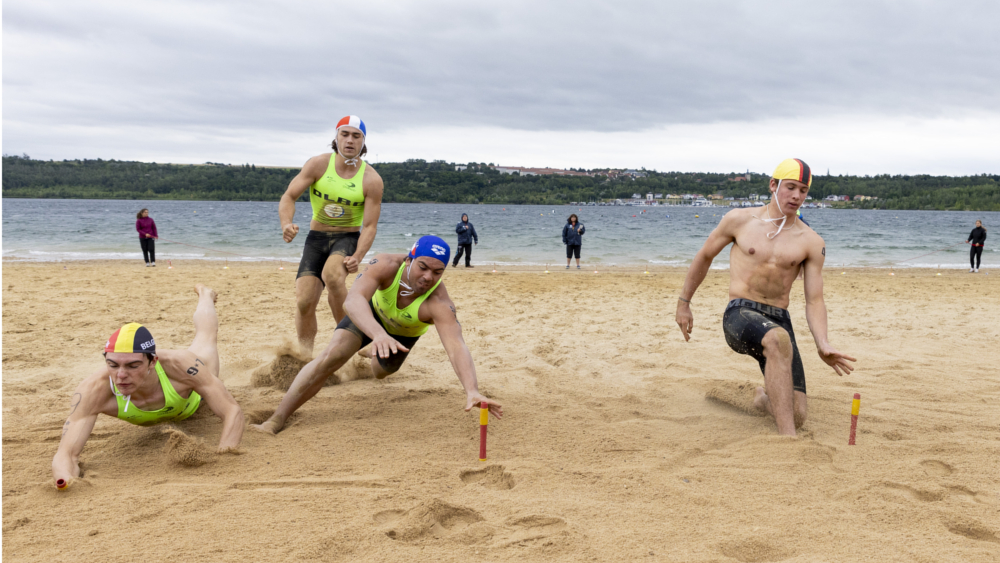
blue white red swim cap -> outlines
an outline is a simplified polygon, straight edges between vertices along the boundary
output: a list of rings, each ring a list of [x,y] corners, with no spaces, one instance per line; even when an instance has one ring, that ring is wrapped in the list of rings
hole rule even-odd
[[[340,128],[347,126],[355,128],[361,131],[362,135],[367,136],[365,124],[361,119],[361,117],[351,115],[343,117],[337,124],[336,129],[338,132]]]
[[[432,235],[427,235],[420,238],[413,246],[407,256],[412,259],[422,256],[433,258],[441,261],[446,265],[448,264],[450,255],[450,247],[442,238]]]

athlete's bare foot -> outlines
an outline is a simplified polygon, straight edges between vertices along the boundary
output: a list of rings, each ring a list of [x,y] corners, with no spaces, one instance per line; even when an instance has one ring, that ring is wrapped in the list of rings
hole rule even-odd
[[[753,403],[753,406],[761,412],[771,414],[773,415],[771,408],[769,399],[763,387],[756,387]]]
[[[199,296],[203,296],[203,292],[208,292],[208,294],[212,299],[214,304],[217,300],[217,293],[212,289],[203,284],[199,283],[195,285],[194,290]]]
[[[283,429],[284,422],[272,415],[268,420],[260,424],[250,425],[250,429],[267,434],[275,435]]]

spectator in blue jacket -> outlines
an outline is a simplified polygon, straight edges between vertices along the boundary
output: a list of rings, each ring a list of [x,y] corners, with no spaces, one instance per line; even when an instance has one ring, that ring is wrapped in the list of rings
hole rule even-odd
[[[463,214],[460,221],[456,227],[456,232],[458,236],[458,250],[454,258],[453,267],[457,267],[460,258],[465,254],[465,267],[475,267],[471,265],[471,254],[473,239],[478,246],[478,236],[474,227],[469,221],[467,214]]]
[[[582,236],[585,232],[585,227],[580,223],[576,214],[571,214],[568,219],[567,224],[563,227],[562,238],[567,250],[567,264],[566,269],[570,268],[571,258],[575,255],[577,266],[580,270],[580,254],[582,242]]]

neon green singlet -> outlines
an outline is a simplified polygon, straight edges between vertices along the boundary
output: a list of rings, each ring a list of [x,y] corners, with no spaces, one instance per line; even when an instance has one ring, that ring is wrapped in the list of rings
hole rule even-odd
[[[116,396],[118,407],[118,418],[133,424],[145,426],[164,422],[187,419],[199,408],[201,398],[199,394],[193,390],[187,399],[183,398],[175,390],[158,360],[155,367],[159,381],[164,393],[165,403],[164,407],[154,411],[144,411],[132,404],[127,404],[127,398],[119,393],[112,383],[112,389]]]
[[[371,302],[387,331],[391,335],[411,337],[423,336],[432,324],[421,322],[418,317],[419,307],[434,291],[441,283],[440,279],[432,288],[422,295],[418,296],[411,304],[403,309],[397,309],[397,299],[400,280],[406,265],[405,260],[396,275],[392,284],[384,290],[377,290],[373,296]]]
[[[336,153],[332,153],[326,173],[310,187],[310,199],[313,211],[312,219],[325,225],[336,227],[357,227],[362,225],[365,201],[362,182],[367,164],[362,160],[355,177],[348,179],[341,178],[336,171]]]

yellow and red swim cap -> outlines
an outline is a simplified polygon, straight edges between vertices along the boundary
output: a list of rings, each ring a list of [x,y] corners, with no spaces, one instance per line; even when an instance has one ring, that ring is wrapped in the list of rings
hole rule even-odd
[[[793,158],[789,158],[781,162],[777,167],[771,177],[778,180],[788,179],[804,183],[811,188],[812,176],[810,167],[802,160]]]
[[[104,353],[144,353],[155,354],[155,342],[150,332],[143,326],[137,323],[130,323],[123,326],[112,334],[106,343]]]

